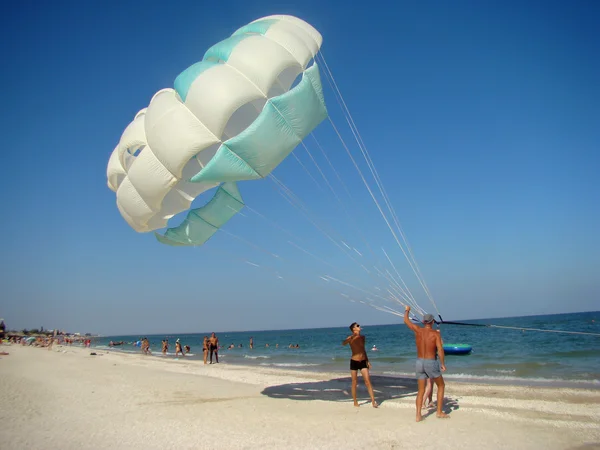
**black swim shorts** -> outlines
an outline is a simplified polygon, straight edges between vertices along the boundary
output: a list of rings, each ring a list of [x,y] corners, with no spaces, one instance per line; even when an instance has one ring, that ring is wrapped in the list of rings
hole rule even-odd
[[[351,359],[350,362],[350,370],[358,370],[367,369],[368,367],[368,361],[366,360],[358,361]]]

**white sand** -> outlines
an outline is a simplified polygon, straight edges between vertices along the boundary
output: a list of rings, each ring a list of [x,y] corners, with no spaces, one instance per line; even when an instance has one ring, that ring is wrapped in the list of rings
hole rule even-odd
[[[372,409],[361,379],[359,385],[360,408],[353,408],[348,374],[318,374],[222,364],[205,366],[197,361],[174,360],[96,351],[98,356],[90,356],[91,351],[79,348],[56,347],[52,350],[14,346],[0,346],[11,355],[0,357],[0,448],[9,450],[49,448],[72,449],[242,449],[258,447],[272,449],[366,448],[383,449],[414,448],[505,449],[600,449],[600,390],[554,389],[448,383],[446,393],[451,418],[443,421],[430,414],[422,423],[415,423],[415,380],[377,377],[377,370],[372,372],[376,394],[381,404],[379,409]]]

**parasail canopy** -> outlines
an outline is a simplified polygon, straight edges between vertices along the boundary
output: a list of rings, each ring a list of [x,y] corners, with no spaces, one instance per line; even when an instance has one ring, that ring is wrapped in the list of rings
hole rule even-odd
[[[126,128],[110,157],[107,169],[108,187],[116,193],[117,208],[130,226],[137,232],[147,232],[167,227],[172,216],[189,209],[194,199],[205,191],[219,187],[207,205],[190,211],[183,223],[156,236],[160,242],[172,245],[201,245],[245,205],[235,182],[263,178],[273,171],[315,127],[327,117],[318,65],[313,61],[321,46],[322,38],[319,32],[306,22],[293,16],[278,15],[261,18],[239,29],[231,36],[208,49],[202,60],[185,69],[175,80],[174,87],[158,91],[152,98],[148,107],[140,111]]]

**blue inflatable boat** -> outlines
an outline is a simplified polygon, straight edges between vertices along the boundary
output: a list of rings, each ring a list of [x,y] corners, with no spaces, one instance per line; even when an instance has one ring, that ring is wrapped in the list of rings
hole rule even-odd
[[[465,344],[443,344],[444,354],[451,355],[466,355],[470,354],[472,350],[472,346]]]

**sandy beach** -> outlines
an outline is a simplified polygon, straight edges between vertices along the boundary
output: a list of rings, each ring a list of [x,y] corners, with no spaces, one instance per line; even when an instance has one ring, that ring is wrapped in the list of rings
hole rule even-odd
[[[368,447],[378,449],[419,448],[600,449],[600,390],[478,385],[449,382],[446,387],[446,410],[452,418],[440,421],[431,413],[420,423],[415,423],[414,401],[416,396],[416,380],[379,376],[375,367],[371,374],[380,408],[371,408],[365,387],[359,379],[360,409],[352,406],[349,373],[313,373],[222,364],[206,366],[197,361],[176,360],[59,346],[51,350],[13,345],[0,347],[10,355],[0,357],[0,447],[7,450],[52,447],[67,449],[121,448],[126,449],[236,449],[257,448],[332,449]]]

